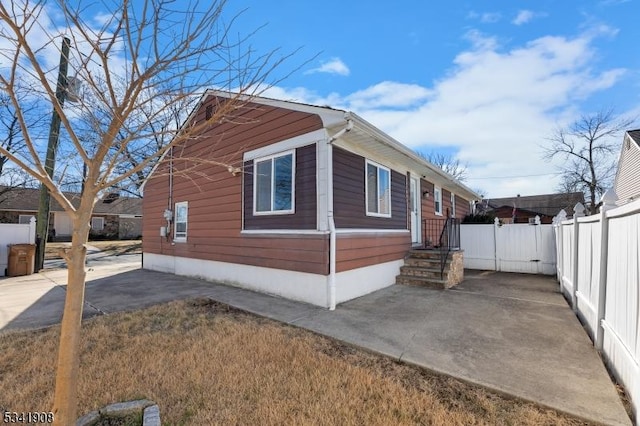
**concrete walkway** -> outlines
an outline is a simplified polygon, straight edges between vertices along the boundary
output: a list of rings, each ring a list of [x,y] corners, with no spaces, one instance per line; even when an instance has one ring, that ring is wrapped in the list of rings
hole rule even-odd
[[[454,290],[442,291],[402,286],[393,286],[339,306],[332,312],[308,305],[218,284],[139,269],[139,262],[98,265],[89,270],[86,294],[85,317],[125,310],[132,310],[168,301],[196,296],[205,296],[260,315],[317,332],[405,362],[414,364],[587,419],[606,424],[631,424],[602,363],[582,327],[560,294],[552,278],[531,275],[468,271],[466,280]],[[60,322],[65,292],[66,271],[58,270],[25,277],[0,279],[0,331],[51,325]]]

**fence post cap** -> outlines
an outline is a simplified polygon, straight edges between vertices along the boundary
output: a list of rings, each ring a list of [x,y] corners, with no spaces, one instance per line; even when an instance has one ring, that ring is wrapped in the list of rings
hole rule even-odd
[[[554,217],[554,219],[556,222],[557,223],[561,222],[567,219],[567,214],[565,210],[563,209],[561,209],[559,213]]]
[[[536,225],[540,225],[541,224],[541,220],[539,215],[536,215],[534,219]]]
[[[610,188],[604,192],[600,200],[601,202],[601,212],[608,210],[614,207],[617,200],[618,200],[618,196],[613,188]]]
[[[498,217],[497,217],[495,218],[494,219],[494,225],[498,226],[500,225],[500,221]]]
[[[585,208],[583,204],[579,202],[575,204],[574,209],[574,218],[577,217],[581,217],[585,215]]]

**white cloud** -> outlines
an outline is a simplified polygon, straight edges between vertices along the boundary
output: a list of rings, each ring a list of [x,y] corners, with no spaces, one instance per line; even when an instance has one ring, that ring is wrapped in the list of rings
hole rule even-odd
[[[317,73],[324,73],[335,74],[344,76],[348,76],[350,74],[350,70],[348,67],[340,58],[334,57],[328,61],[323,63],[318,67],[307,71],[306,74]]]
[[[389,81],[385,81],[349,95],[345,98],[351,108],[355,109],[376,108],[406,108],[426,99],[431,95],[431,91],[419,85],[413,84],[406,84]]]
[[[521,25],[527,23],[532,20],[535,16],[534,12],[533,12],[529,10],[520,10],[517,15],[511,22],[515,25]]]
[[[468,187],[485,189],[490,197],[553,192],[558,182],[554,166],[541,159],[541,147],[554,128],[572,121],[580,112],[577,107],[585,98],[615,85],[626,71],[621,68],[596,71],[593,67],[597,52],[593,44],[596,33],[583,33],[573,38],[548,36],[533,40],[521,46],[506,50],[494,39],[475,32],[471,38],[472,46],[455,57],[452,68],[430,87],[386,81],[347,95],[332,94],[324,98],[315,94],[298,90],[299,100],[315,103],[320,99],[325,104],[352,110],[409,147],[428,151],[438,147],[457,147],[459,160],[470,163],[469,176]],[[509,176],[537,175],[519,178]],[[502,179],[487,179],[504,175]]]
[[[480,13],[472,11],[467,14],[467,19],[473,19],[478,20],[482,23],[495,23],[499,22],[502,16],[499,12],[486,12]]]

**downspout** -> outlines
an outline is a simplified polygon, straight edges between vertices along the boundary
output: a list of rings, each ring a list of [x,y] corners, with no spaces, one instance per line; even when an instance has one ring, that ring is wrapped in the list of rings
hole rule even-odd
[[[348,123],[344,128],[334,135],[329,138],[327,142],[328,148],[327,155],[328,169],[328,179],[327,184],[328,196],[327,198],[328,204],[327,214],[329,230],[329,265],[328,292],[329,310],[335,310],[336,304],[336,231],[333,210],[333,154],[332,150],[334,141],[341,137],[353,128],[353,123],[348,113],[344,115]]]

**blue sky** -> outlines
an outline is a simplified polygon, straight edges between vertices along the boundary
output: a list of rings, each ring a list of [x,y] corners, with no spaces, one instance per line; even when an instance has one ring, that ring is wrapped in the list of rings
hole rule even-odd
[[[281,71],[286,72],[309,59],[314,58],[268,92],[269,96],[343,108],[352,110],[411,148],[426,152],[437,150],[452,153],[469,165],[467,186],[484,190],[489,197],[553,193],[558,183],[555,165],[541,160],[541,146],[557,125],[565,125],[583,114],[613,107],[618,114],[640,116],[640,26],[636,23],[640,13],[639,0],[563,1],[401,1],[392,2],[338,1],[308,2],[284,0],[280,1],[231,1],[227,9],[227,17],[246,8],[234,28],[242,34],[265,25],[251,40],[258,52],[280,47],[285,52],[302,48]]]
[[[231,30],[241,38],[255,32],[250,40],[253,49],[262,55],[276,49],[297,53],[275,72],[274,78],[289,75],[264,93],[268,96],[351,110],[411,148],[425,153],[439,151],[451,154],[468,165],[468,186],[492,197],[554,193],[559,183],[557,166],[563,162],[550,163],[542,159],[542,147],[557,126],[565,126],[582,115],[612,108],[620,115],[640,118],[640,0],[436,1],[359,1],[229,0],[223,16],[228,23],[240,12]],[[41,53],[54,83],[59,54],[56,44],[48,41],[69,30],[54,6],[49,4],[31,36],[36,44],[46,43]],[[84,12],[92,25],[102,25],[112,4],[92,3]],[[125,65],[127,58],[113,54],[110,60]]]

